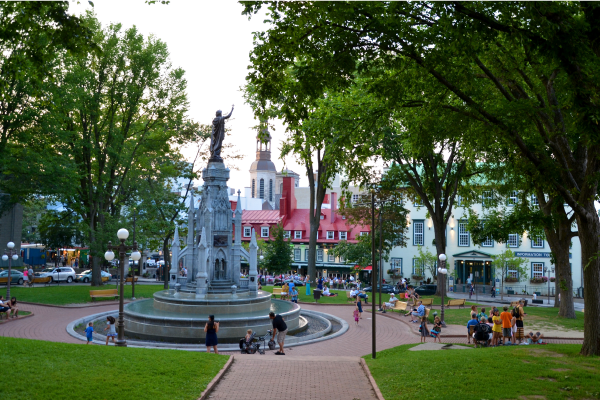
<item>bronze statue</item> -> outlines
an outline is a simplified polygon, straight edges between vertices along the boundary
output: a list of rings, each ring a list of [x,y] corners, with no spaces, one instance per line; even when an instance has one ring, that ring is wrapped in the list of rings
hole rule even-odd
[[[223,141],[225,136],[225,119],[228,119],[232,114],[234,106],[232,104],[232,110],[228,115],[222,116],[222,112],[220,109],[216,113],[216,117],[212,120],[213,128],[211,136],[211,144],[210,146],[211,156],[209,161],[223,161],[220,155]]]

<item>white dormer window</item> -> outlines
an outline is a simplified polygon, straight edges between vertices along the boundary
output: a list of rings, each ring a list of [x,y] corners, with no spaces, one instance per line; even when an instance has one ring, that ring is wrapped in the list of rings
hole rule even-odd
[[[270,237],[269,236],[269,227],[261,227],[261,237],[266,238]]]
[[[246,237],[251,237],[251,227],[244,227],[244,229],[243,236]]]
[[[334,239],[334,231],[327,231],[327,239],[330,240]]]
[[[363,231],[364,232],[360,232],[360,236],[365,236],[369,234],[369,232]]]
[[[322,213],[320,216],[321,221],[322,219],[323,221],[325,217]]]
[[[294,238],[297,239],[302,239],[302,231],[294,231]]]
[[[347,240],[347,232],[339,232],[339,240]]]
[[[286,239],[289,239],[291,236],[291,231],[284,231],[283,237]]]

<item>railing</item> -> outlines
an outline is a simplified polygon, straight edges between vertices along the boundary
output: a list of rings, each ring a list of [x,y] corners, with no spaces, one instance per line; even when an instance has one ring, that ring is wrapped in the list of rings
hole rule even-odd
[[[240,278],[240,288],[248,288],[249,284],[249,278]]]

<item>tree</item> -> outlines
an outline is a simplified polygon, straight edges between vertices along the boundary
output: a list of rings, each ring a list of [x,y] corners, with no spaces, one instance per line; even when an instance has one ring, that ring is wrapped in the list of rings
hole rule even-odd
[[[421,270],[423,274],[417,274],[423,276],[424,276],[424,272],[428,271],[434,280],[437,280],[437,263],[438,257],[434,254],[430,252],[428,247],[425,247],[425,250],[423,250],[423,246],[418,246],[418,256],[414,258],[417,260]]]
[[[84,21],[93,31],[95,40],[102,52],[66,57],[57,97],[60,101],[53,116],[69,140],[62,142],[61,151],[75,164],[76,184],[63,188],[60,199],[67,209],[73,210],[85,221],[87,238],[90,245],[93,285],[101,285],[100,268],[102,253],[107,242],[113,239],[123,206],[127,205],[137,187],[136,183],[148,168],[159,169],[163,166],[156,164],[163,154],[178,153],[178,147],[195,138],[195,130],[185,130],[187,102],[184,71],[170,66],[166,44],[153,37],[146,39],[133,28],[123,30],[120,24],[112,25],[103,30],[95,18],[88,14]]]
[[[501,282],[501,300],[503,300],[503,285],[507,278],[514,282],[518,282],[527,279],[527,270],[526,268],[527,260],[523,259],[519,257],[515,257],[513,252],[509,249],[499,254],[492,256],[492,266],[494,269],[495,276],[499,278]]]
[[[574,212],[581,242],[586,292],[584,338],[581,355],[600,355],[600,326],[596,323],[600,317],[600,256],[600,223],[594,203],[598,195],[598,175],[600,171],[600,131],[597,101],[600,91],[600,82],[596,78],[600,65],[600,51],[597,39],[600,34],[600,6],[595,3],[554,2],[550,3],[442,3],[428,2],[314,3],[309,7],[302,3],[278,2],[246,2],[244,13],[251,15],[264,6],[269,8],[272,26],[269,31],[256,34],[255,54],[263,57],[273,70],[283,70],[298,59],[304,62],[298,85],[330,79],[341,87],[350,85],[357,71],[374,64],[384,69],[413,71],[418,76],[434,78],[436,86],[447,89],[446,101],[437,106],[450,110],[487,129],[486,140],[512,152],[536,174],[536,179],[544,179],[552,197],[559,194]],[[397,87],[404,93],[397,81],[390,81],[388,85]]]
[[[41,241],[39,230],[40,219],[46,212],[47,206],[48,204],[45,198],[41,197],[34,197],[29,199],[23,203],[23,218],[21,240],[27,243],[40,243]]]
[[[282,225],[280,224],[272,228],[271,231],[272,240],[266,242],[266,249],[264,257],[264,265],[273,275],[284,273],[292,269],[292,260],[293,252],[290,239],[287,240],[283,237],[285,232]]]
[[[66,211],[49,211],[41,216],[38,229],[39,229],[40,240],[47,248],[54,249],[66,248],[76,246],[80,246],[84,245],[84,239],[81,227],[81,221],[79,217],[71,212]]]

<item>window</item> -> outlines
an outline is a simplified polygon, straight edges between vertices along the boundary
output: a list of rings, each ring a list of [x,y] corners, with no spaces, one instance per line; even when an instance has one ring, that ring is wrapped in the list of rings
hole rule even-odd
[[[329,254],[328,252],[328,262],[335,262],[335,256],[333,254]]]
[[[394,270],[398,270],[401,274],[402,272],[402,258],[391,258],[390,265],[390,269]]]
[[[320,220],[324,220],[325,218],[325,217],[322,213],[320,216]]]
[[[251,235],[251,227],[244,227],[244,237],[250,237]]]
[[[360,236],[365,236],[369,234],[369,232],[363,231],[361,233],[360,231]]]
[[[340,256],[339,259],[339,263],[345,263],[345,261],[344,257]]]
[[[424,274],[424,270],[423,261],[419,259],[415,258],[413,258],[413,269],[412,273],[415,275],[423,276]]]
[[[508,206],[512,206],[517,205],[518,199],[518,195],[517,191],[513,191],[511,192],[510,192],[508,200]]]
[[[539,208],[539,201],[536,195],[531,195],[531,207],[535,209]]]
[[[334,231],[327,231],[327,239],[334,239]]]
[[[462,206],[462,202],[463,202],[462,196],[458,195],[456,195],[455,198],[455,206],[459,207]]]
[[[347,240],[347,232],[339,232],[339,240]]]
[[[280,194],[283,194],[283,183],[281,183],[280,186]]]
[[[544,239],[541,237],[532,237],[531,240],[531,247],[534,248],[544,248]]]
[[[518,279],[519,278],[517,270],[511,268],[515,265],[511,263],[512,264],[507,264],[507,272],[506,277],[514,278]]]
[[[536,262],[532,263],[532,273],[531,275],[533,279],[538,278],[538,279],[543,277],[544,269],[544,263],[534,263]]]
[[[291,231],[284,231],[283,237],[286,239],[289,239],[291,236]]]
[[[323,249],[317,249],[317,262],[322,262],[323,260]]]
[[[252,179],[252,188],[251,197],[254,198],[255,198],[255,194],[256,184],[255,179]]]
[[[492,205],[493,199],[493,192],[491,191],[483,191],[482,194],[482,205],[485,207],[489,207]]]
[[[359,200],[359,195],[357,194],[353,194],[352,197],[352,203],[357,203]]]
[[[413,245],[423,246],[424,244],[424,222],[422,221],[413,221]]]
[[[493,239],[488,237],[481,244],[482,247],[492,247],[494,246],[494,242]],[[485,226],[485,223],[482,225]]]
[[[517,234],[509,234],[508,240],[507,243],[507,247],[512,248],[518,248],[519,246],[519,235]]]
[[[309,257],[309,250],[307,249],[305,249],[305,261],[309,262],[308,261]]]
[[[413,203],[414,207],[419,207],[423,206],[422,200],[420,198],[416,198]]]
[[[264,199],[265,197],[265,192],[264,179],[261,178],[259,182],[259,197],[260,199]]]
[[[269,201],[273,201],[273,179],[269,180]]]
[[[294,261],[300,261],[301,259],[301,249],[294,249]]]
[[[302,231],[294,231],[294,238],[297,239],[302,239]]]
[[[467,229],[467,222],[465,221],[459,221],[458,226],[458,246],[461,247],[466,247],[470,246],[470,235]]]
[[[261,237],[269,237],[269,227],[261,227]]]

